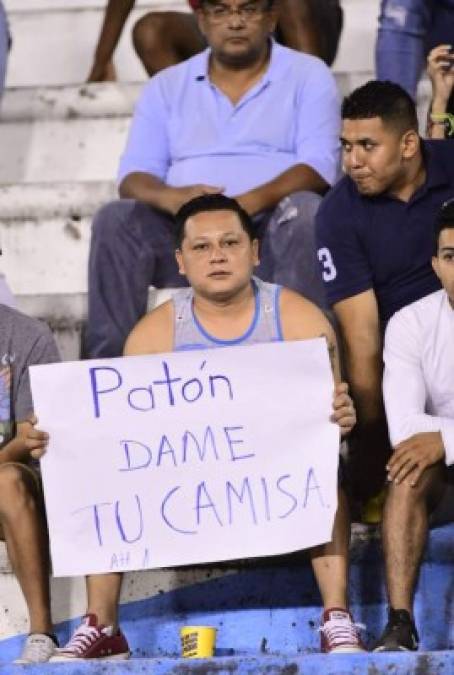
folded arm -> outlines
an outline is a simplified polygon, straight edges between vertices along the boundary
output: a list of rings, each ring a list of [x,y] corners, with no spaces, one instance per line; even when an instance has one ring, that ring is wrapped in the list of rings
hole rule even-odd
[[[394,449],[394,453],[388,465],[390,479],[399,482],[407,478],[414,486],[425,468],[441,460],[445,460],[448,465],[454,463],[454,419],[446,417],[428,414],[426,410],[427,398],[427,387],[421,362],[421,349],[417,328],[404,318],[400,313],[390,320],[386,334],[384,355],[385,367],[383,382],[383,392],[391,440]]]

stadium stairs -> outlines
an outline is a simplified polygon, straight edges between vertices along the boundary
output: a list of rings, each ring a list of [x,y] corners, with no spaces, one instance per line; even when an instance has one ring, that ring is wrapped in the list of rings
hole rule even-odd
[[[145,76],[131,49],[129,36],[131,23],[150,8],[185,9],[182,0],[158,2],[138,1],[119,45],[115,59],[119,82],[85,85],[105,3],[100,0],[6,0],[14,43],[10,58],[7,85],[0,113],[0,236],[3,250],[0,271],[6,275],[21,310],[49,322],[65,359],[78,359],[86,309],[86,271],[91,219],[97,208],[116,195],[114,180],[118,158],[123,147],[133,105]],[[69,664],[14,666],[11,661],[19,652],[27,628],[26,609],[4,549],[0,547],[0,674],[34,673],[153,673],[160,674],[245,673],[323,674],[328,673],[454,673],[454,573],[454,526],[432,531],[418,586],[416,612],[421,631],[421,651],[415,654],[341,656],[324,657],[318,654],[320,603],[310,568],[303,556],[127,574],[122,594],[121,621],[135,657],[127,663]],[[386,607],[377,531],[373,528],[355,526],[352,544],[351,601],[356,621],[366,624],[365,640],[371,646],[385,620]],[[346,93],[373,76],[373,56],[378,0],[344,0],[345,30],[334,69],[341,93]],[[60,640],[64,642],[84,609],[85,597],[83,579],[52,579],[53,614]],[[179,661],[179,628],[186,624],[204,624],[218,627],[216,659],[209,661]],[[427,82],[420,86],[419,108],[422,120],[428,96]],[[150,290],[150,306],[157,302],[157,294]]]

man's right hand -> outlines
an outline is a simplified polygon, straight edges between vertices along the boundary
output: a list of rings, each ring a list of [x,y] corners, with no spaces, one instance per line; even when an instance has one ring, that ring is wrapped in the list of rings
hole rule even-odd
[[[199,196],[213,194],[221,194],[224,190],[224,188],[201,184],[199,184],[181,187],[166,187],[162,192],[159,206],[163,210],[175,215],[182,206],[187,202]]]
[[[442,436],[440,432],[422,432],[414,435],[397,445],[387,465],[388,476],[388,480],[397,484],[408,481],[411,487],[415,487],[425,469],[445,459],[445,450]]]

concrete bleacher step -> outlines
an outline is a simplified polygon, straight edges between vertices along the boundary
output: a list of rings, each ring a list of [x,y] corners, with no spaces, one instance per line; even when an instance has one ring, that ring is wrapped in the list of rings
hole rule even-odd
[[[13,46],[10,54],[7,77],[7,87],[81,83],[85,81],[91,67],[94,52],[103,18],[106,2],[101,0],[11,0],[4,0],[13,39]],[[118,78],[123,81],[143,81],[146,77],[145,71],[133,52],[131,41],[131,27],[145,13],[151,10],[174,9],[181,11],[188,11],[187,4],[182,0],[137,0],[125,27],[116,51],[115,62]]]
[[[99,664],[84,665],[82,671],[65,666],[65,673],[104,672],[203,673],[316,673],[357,674],[368,673],[442,673],[446,675],[454,671],[454,649],[454,524],[431,530],[416,593],[415,616],[421,639],[421,654],[396,655],[346,656],[340,661],[318,657],[320,639],[318,629],[320,618],[320,599],[308,561],[304,554],[192,567],[159,570],[125,574],[120,613],[120,622],[128,638],[133,658],[123,670],[114,671],[111,663],[104,671]],[[350,605],[356,621],[366,625],[362,634],[367,646],[371,647],[381,631],[386,620],[386,599],[379,535],[377,529],[359,525],[353,527],[350,573]],[[10,573],[1,576],[2,602],[6,612],[0,615],[0,634],[13,636],[0,642],[0,662],[5,663],[18,655],[26,628],[25,607],[19,601],[17,584]],[[77,623],[85,603],[82,579],[52,579],[53,612],[58,636],[64,643]],[[217,653],[220,658],[193,671],[190,662],[173,661],[179,654],[179,629],[184,625],[210,625],[218,628]],[[54,671],[57,666],[41,666],[43,673]]]
[[[0,665],[0,675],[12,675],[21,673],[33,675],[69,675],[123,675],[127,674],[180,675],[257,675],[353,675],[392,673],[392,675],[445,675],[454,671],[454,653],[446,652],[399,653],[355,655],[341,654],[327,656],[319,654],[293,657],[275,656],[240,657],[229,657],[210,659],[138,659],[117,662],[64,664],[41,664],[37,666],[7,666],[4,671]]]
[[[124,83],[104,83],[90,85],[20,88],[7,90],[2,103],[0,118],[0,146],[2,150],[0,161],[0,184],[9,183],[71,181],[114,180],[118,159],[124,148],[127,131],[134,104],[138,97],[141,85]]]
[[[58,293],[54,292],[49,294],[17,295],[16,300],[17,309],[28,315],[45,322],[50,328],[56,340],[60,355],[63,361],[71,361],[80,359],[87,314],[87,293]],[[148,300],[148,311],[171,298],[172,289],[156,289],[150,286]],[[1,557],[0,559],[0,572],[1,570]]]
[[[14,43],[10,58],[7,83],[9,87],[37,85],[60,85],[84,82],[88,74],[103,15],[105,0],[32,0],[4,0],[9,16]],[[344,9],[345,27],[337,59],[334,67],[336,71],[353,72],[359,70],[373,71],[373,55],[379,7],[379,0],[341,0]],[[115,57],[115,63],[120,81],[144,81],[145,73],[132,50],[130,36],[131,26],[142,15],[151,9],[189,11],[188,3],[184,0],[137,0],[119,43]]]
[[[3,249],[2,270],[15,294],[72,293],[84,292],[86,288],[87,255],[90,235],[90,225],[93,214],[98,207],[115,196],[115,188],[112,182],[92,182],[88,183],[47,183],[39,185],[18,184],[0,187],[0,237]]]

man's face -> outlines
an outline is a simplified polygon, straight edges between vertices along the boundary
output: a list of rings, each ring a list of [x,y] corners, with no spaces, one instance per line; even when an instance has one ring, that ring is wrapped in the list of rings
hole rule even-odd
[[[454,309],[454,228],[447,228],[442,230],[439,237],[438,250],[437,256],[432,257],[432,264],[435,272],[440,280],[450,299],[451,304]]]
[[[360,193],[367,196],[374,196],[386,192],[392,192],[404,184],[407,172],[407,161],[413,157],[418,148],[417,141],[417,134],[411,130],[400,136],[398,131],[386,126],[379,117],[367,119],[344,119],[341,138],[343,166],[345,172],[351,177]]]
[[[268,9],[267,0],[213,0],[213,2],[205,2],[197,14],[200,30],[205,36],[215,58],[224,64],[239,68],[252,64],[259,58],[266,46],[269,35],[274,31],[276,24],[276,14],[274,9]]]
[[[215,300],[229,299],[249,285],[254,266],[258,265],[258,240],[251,241],[241,224],[237,213],[227,210],[200,212],[187,220],[185,226],[185,235],[180,249],[175,252],[180,273],[185,275],[195,292],[207,298]]]

